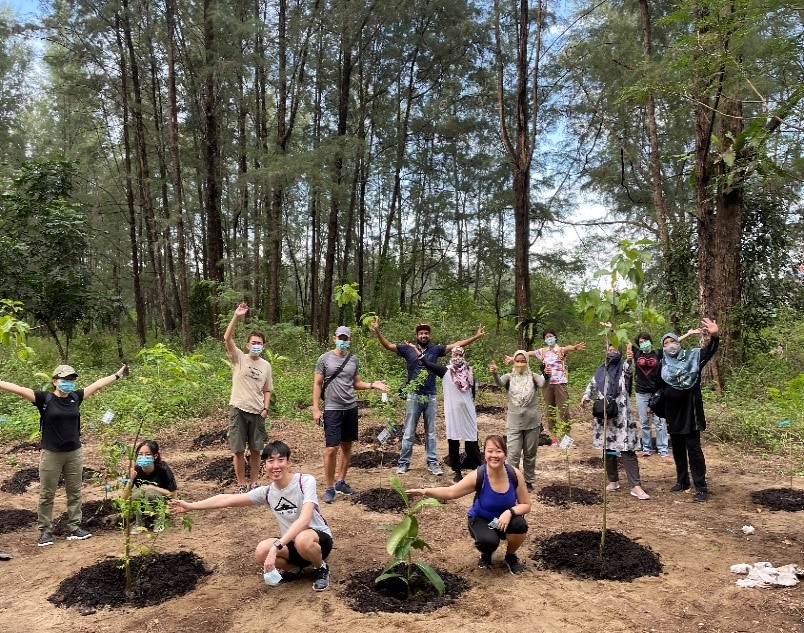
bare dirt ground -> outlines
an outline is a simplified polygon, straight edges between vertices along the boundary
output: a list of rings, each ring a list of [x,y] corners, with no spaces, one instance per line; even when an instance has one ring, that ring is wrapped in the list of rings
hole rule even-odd
[[[397,515],[369,511],[339,494],[334,504],[321,507],[336,536],[330,560],[332,582],[329,592],[314,593],[308,581],[268,588],[252,558],[255,543],[276,533],[276,524],[268,510],[253,508],[194,513],[193,530],[171,529],[159,536],[154,547],[163,552],[192,550],[213,570],[191,593],[156,606],[100,610],[83,615],[79,609],[59,609],[47,601],[61,580],[103,559],[122,555],[122,534],[106,530],[83,542],[57,538],[53,546],[38,549],[36,525],[0,535],[0,551],[13,554],[13,559],[0,564],[0,632],[42,631],[103,632],[260,632],[278,628],[300,632],[340,630],[352,633],[456,631],[593,632],[804,632],[804,584],[788,589],[740,589],[729,565],[741,562],[804,563],[803,513],[773,512],[759,508],[750,499],[751,491],[786,484],[775,461],[734,454],[712,444],[705,444],[711,495],[709,503],[695,504],[688,493],[670,494],[675,466],[656,457],[640,459],[643,485],[653,498],[642,502],[629,495],[627,486],[610,496],[608,526],[658,553],[665,571],[658,577],[642,577],[630,583],[582,580],[542,569],[530,556],[548,536],[567,531],[601,528],[601,505],[575,505],[565,508],[542,504],[534,495],[528,540],[521,551],[527,571],[516,578],[507,573],[498,554],[493,571],[476,569],[477,558],[464,522],[469,497],[423,514],[421,534],[435,549],[424,556],[429,563],[464,577],[471,586],[455,603],[429,614],[376,613],[362,614],[349,608],[344,588],[350,575],[385,563],[385,533],[377,526],[394,522]],[[223,417],[185,424],[158,437],[164,457],[176,474],[182,496],[195,500],[233,488],[191,477],[212,460],[229,455],[224,443],[191,449],[194,437],[223,428]],[[314,427],[275,421],[270,437],[290,443],[296,470],[321,476],[322,433]],[[601,471],[581,463],[598,454],[590,446],[590,425],[578,423],[572,433],[579,446],[569,454],[573,481],[581,487],[600,489]],[[541,446],[538,455],[536,488],[566,481],[564,453],[556,448]],[[350,471],[349,483],[359,491],[386,485],[395,471],[395,463]],[[438,479],[425,470],[423,447],[416,446],[412,469],[401,478],[407,487],[447,485],[450,473]],[[29,450],[8,453],[0,449],[0,481],[6,481],[17,469],[36,466],[39,453]],[[0,508],[35,510],[39,484],[34,481],[23,495],[0,492]],[[504,412],[479,415],[480,436],[504,431]],[[83,501],[103,499],[102,485],[86,481]],[[85,448],[85,466],[99,468],[97,448],[90,439]],[[62,488],[56,496],[54,518],[66,509]],[[371,426],[371,410],[362,411],[361,425]],[[740,527],[753,524],[757,533],[746,537]],[[354,447],[359,453],[376,447],[362,442]],[[439,452],[447,453],[441,428]]]

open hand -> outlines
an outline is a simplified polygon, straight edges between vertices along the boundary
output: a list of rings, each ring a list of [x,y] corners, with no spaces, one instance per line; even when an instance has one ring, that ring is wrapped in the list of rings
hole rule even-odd
[[[240,303],[236,309],[235,310],[234,314],[239,317],[241,317],[245,316],[249,309],[249,308],[248,304],[244,303]]]

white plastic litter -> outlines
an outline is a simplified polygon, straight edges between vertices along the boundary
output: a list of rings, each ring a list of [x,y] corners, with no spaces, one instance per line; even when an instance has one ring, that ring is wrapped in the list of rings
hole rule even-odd
[[[736,581],[736,585],[740,587],[751,588],[778,586],[788,587],[797,585],[800,577],[804,576],[804,570],[791,563],[778,568],[773,567],[770,562],[759,562],[753,565],[743,563],[732,565],[730,569],[732,573],[741,574],[747,574],[747,577]]]
[[[754,534],[755,532],[755,528],[751,525],[743,525],[741,529],[743,533],[747,535]]]

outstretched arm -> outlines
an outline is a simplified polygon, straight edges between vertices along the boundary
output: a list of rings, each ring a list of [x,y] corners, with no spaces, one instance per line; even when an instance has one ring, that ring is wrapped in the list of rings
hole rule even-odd
[[[113,374],[102,378],[92,383],[84,389],[84,398],[87,398],[91,396],[102,388],[123,377],[128,370],[128,365],[124,363],[118,371]]]
[[[248,494],[219,494],[197,502],[190,502],[182,500],[171,500],[169,504],[171,511],[178,514],[193,510],[203,510],[218,509],[228,507],[246,507],[254,504]]]
[[[388,350],[397,353],[397,345],[388,341],[381,332],[379,328],[379,320],[376,316],[370,324],[370,329],[374,332],[378,339],[381,345]]]
[[[463,340],[451,343],[446,346],[446,352],[450,352],[453,348],[457,346],[464,347],[472,343],[484,335],[484,326],[480,325],[475,335]]]
[[[35,395],[33,390],[29,388],[23,387],[13,383],[4,381],[0,381],[0,390],[9,392],[17,395],[31,402],[35,402]]]
[[[475,490],[477,478],[477,471],[474,470],[470,472],[459,482],[447,487],[442,487],[410,489],[405,492],[410,495],[416,495],[435,498],[441,501],[445,501],[459,498],[471,493]]]

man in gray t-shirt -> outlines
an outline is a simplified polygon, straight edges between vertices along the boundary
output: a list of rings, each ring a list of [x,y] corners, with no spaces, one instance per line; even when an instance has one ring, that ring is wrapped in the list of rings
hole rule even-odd
[[[312,393],[314,421],[323,426],[325,431],[324,472],[327,487],[323,497],[323,502],[330,503],[334,501],[336,491],[349,495],[355,491],[344,480],[350,464],[352,443],[358,436],[358,416],[355,389],[377,389],[386,393],[388,389],[384,382],[378,381],[368,383],[360,380],[358,359],[349,351],[351,339],[350,328],[339,325],[333,338],[335,345],[334,349],[322,354],[316,362]],[[337,455],[340,449],[341,458],[338,467],[338,478],[335,480]],[[320,401],[323,395],[324,401],[324,411],[320,407]]]

